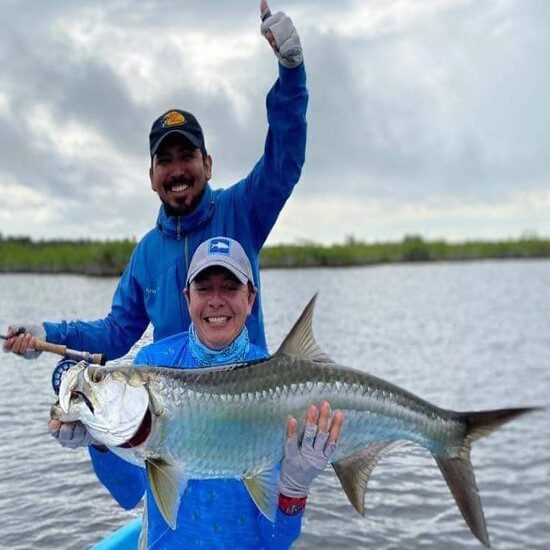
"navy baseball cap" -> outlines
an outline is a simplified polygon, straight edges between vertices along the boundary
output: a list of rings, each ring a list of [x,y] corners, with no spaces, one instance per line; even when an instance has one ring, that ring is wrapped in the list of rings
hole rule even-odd
[[[169,135],[176,134],[180,134],[190,142],[195,148],[200,148],[205,157],[206,151],[203,132],[201,127],[194,115],[186,111],[177,109],[173,109],[168,111],[155,120],[151,128],[149,136],[151,158],[156,153],[163,140]]]

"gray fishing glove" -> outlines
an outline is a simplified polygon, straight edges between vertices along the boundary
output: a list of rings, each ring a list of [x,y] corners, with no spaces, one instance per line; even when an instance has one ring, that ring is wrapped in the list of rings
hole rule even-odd
[[[286,438],[284,457],[282,461],[279,483],[279,493],[289,497],[307,497],[310,486],[314,479],[324,470],[337,446],[336,442],[327,444],[328,432],[317,433],[317,424],[306,424],[302,441],[300,446],[297,436]]]
[[[46,340],[46,332],[42,324],[20,323],[10,324],[8,328],[8,335],[14,335],[18,333],[27,333],[41,340]],[[27,359],[35,359],[43,352],[30,349],[26,349],[24,353],[19,355]],[[5,341],[2,347],[5,352],[10,352],[12,351],[11,347],[8,347],[8,341]]]
[[[271,44],[280,63],[287,68],[294,68],[301,64],[303,60],[303,54],[300,39],[297,31],[290,17],[282,12],[278,12],[272,15],[268,7],[262,14],[261,33]],[[275,44],[270,40],[270,33],[274,40]]]
[[[50,432],[52,436],[58,441],[61,446],[65,448],[76,449],[80,447],[86,447],[96,442],[89,433],[83,423],[79,421],[74,422],[69,422],[63,423],[59,429]]]

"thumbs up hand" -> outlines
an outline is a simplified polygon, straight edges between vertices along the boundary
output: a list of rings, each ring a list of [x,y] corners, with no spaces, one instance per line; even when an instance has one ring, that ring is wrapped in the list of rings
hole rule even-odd
[[[278,12],[272,15],[266,0],[261,0],[260,5],[260,10],[262,22],[261,27],[261,34],[267,39],[274,51],[281,65],[287,68],[293,68],[302,63],[303,59],[302,47],[299,36],[290,17],[282,12]]]

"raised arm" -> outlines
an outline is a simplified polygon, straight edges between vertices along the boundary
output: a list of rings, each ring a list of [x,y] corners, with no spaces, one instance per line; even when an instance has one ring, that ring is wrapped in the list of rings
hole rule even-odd
[[[248,176],[235,189],[252,223],[254,243],[259,250],[263,245],[281,210],[299,179],[305,159],[306,137],[307,131],[306,114],[308,99],[305,70],[299,36],[290,18],[280,11],[272,15],[265,0],[261,4],[262,20],[261,31],[273,48],[279,61],[279,77],[269,92],[266,101],[268,122],[269,126],[264,149],[264,154]]]

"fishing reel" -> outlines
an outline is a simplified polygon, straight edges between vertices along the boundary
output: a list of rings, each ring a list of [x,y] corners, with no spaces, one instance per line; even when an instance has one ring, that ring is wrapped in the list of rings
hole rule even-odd
[[[62,375],[71,368],[77,364],[77,361],[73,359],[67,357],[63,357],[57,364],[53,371],[51,380],[53,389],[56,395],[58,395],[61,382]]]

